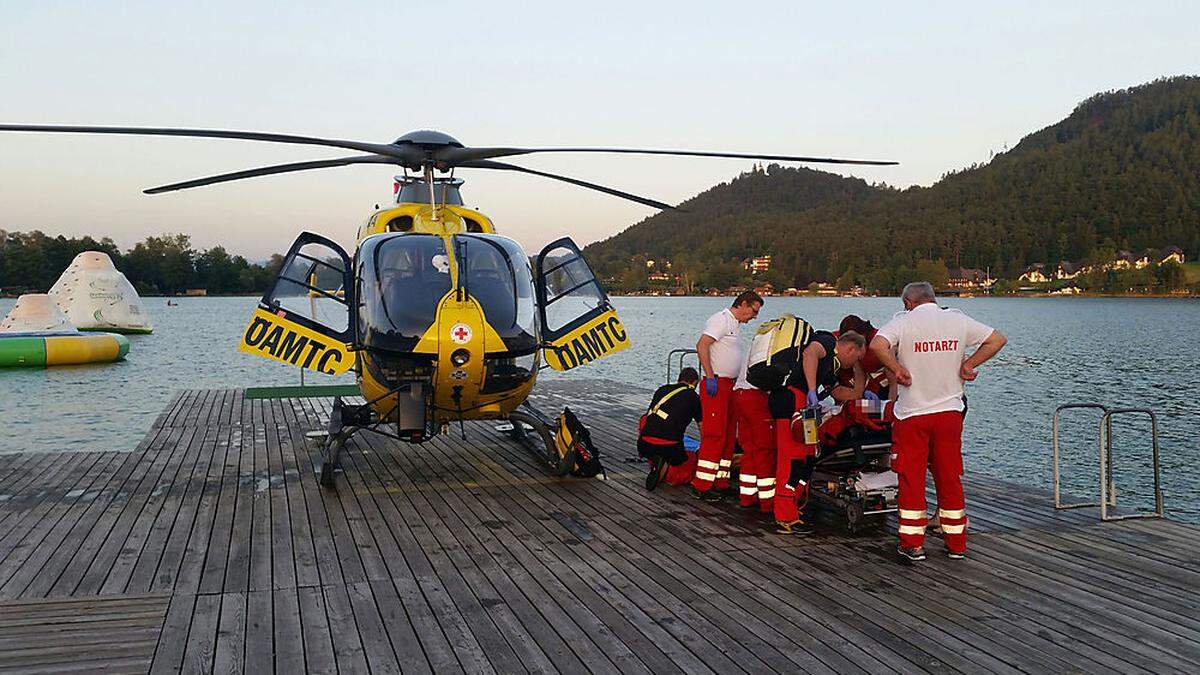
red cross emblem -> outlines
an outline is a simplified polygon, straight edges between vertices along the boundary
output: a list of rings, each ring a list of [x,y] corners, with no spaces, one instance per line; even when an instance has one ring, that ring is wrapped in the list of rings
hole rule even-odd
[[[465,344],[471,340],[472,334],[470,327],[465,324],[460,323],[454,325],[451,330],[450,334],[452,341],[458,344]]]

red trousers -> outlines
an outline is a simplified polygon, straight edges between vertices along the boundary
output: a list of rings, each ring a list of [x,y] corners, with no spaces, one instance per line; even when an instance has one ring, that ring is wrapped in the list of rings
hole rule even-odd
[[[892,426],[893,452],[892,468],[898,475],[899,538],[902,546],[913,548],[923,545],[927,521],[925,479],[927,468],[932,472],[937,495],[938,513],[947,549],[963,553],[966,549],[966,528],[965,501],[961,479],[963,468],[961,450],[962,412],[946,411],[897,420]]]
[[[784,418],[785,414],[793,415],[806,406],[806,395],[798,389],[789,386],[787,391],[776,391],[772,413],[774,418],[776,446],[775,477],[775,496],[773,507],[775,520],[779,522],[790,522],[799,519],[799,510],[808,502],[808,481],[816,449],[815,445],[808,445],[803,442],[803,431],[800,425],[793,432],[791,416]]]
[[[734,391],[734,406],[736,425],[736,438],[743,451],[739,474],[739,499],[742,506],[750,507],[757,503],[762,512],[771,512],[775,493],[775,440],[774,421],[768,408],[768,393],[758,389],[741,389]]]
[[[716,396],[709,396],[703,381],[699,387],[703,414],[703,422],[701,430],[701,444],[698,452],[696,469],[692,484],[697,490],[706,491],[715,486],[719,489],[728,489],[734,447],[736,439],[736,424],[733,408],[733,389],[735,379],[720,377],[718,381],[718,390]]]
[[[791,430],[791,420],[775,420],[777,453],[775,472],[776,490],[773,506],[775,520],[781,522],[790,522],[799,518],[799,510],[807,504],[808,490],[809,465],[815,456],[815,446],[804,444],[802,436],[798,441]]]
[[[677,486],[689,483],[693,480],[697,463],[696,452],[687,452],[687,458],[684,463],[677,466],[670,466],[667,471],[664,481],[669,485]]]

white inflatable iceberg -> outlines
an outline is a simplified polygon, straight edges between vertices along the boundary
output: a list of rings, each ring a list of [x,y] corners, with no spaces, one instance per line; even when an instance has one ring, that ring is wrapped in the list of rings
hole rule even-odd
[[[122,333],[152,333],[152,325],[139,296],[124,275],[116,269],[108,255],[102,252],[89,251],[78,254],[48,292],[72,324],[80,330],[95,330]]]
[[[0,332],[55,332],[68,331],[72,332],[76,330],[67,317],[48,294],[28,294],[20,296],[10,312],[0,323]]]

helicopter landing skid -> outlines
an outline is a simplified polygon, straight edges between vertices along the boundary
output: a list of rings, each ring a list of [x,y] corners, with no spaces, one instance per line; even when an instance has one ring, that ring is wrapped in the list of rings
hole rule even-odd
[[[545,462],[552,474],[565,477],[574,467],[577,459],[574,448],[565,454],[560,453],[555,439],[557,424],[526,400],[518,409],[510,413],[509,420],[513,427],[509,435],[528,449],[540,460]],[[524,425],[530,426],[534,433],[529,433]]]
[[[319,469],[319,483],[326,488],[334,488],[334,477],[337,470],[340,453],[349,439],[360,430],[371,423],[369,405],[348,405],[339,397],[335,397],[330,416],[327,436],[322,455],[322,463]]]

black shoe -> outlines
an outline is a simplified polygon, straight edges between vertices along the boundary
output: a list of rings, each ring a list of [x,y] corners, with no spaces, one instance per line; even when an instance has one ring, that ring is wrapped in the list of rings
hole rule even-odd
[[[649,470],[645,480],[645,488],[648,490],[654,490],[662,479],[665,473],[665,460],[660,456],[656,456],[651,459]]]
[[[902,561],[914,562],[923,561],[927,558],[922,547],[910,548],[899,546],[897,552]]]
[[[967,558],[967,551],[955,551],[947,550],[947,558],[954,560],[961,560]]]
[[[713,503],[719,502],[724,498],[724,494],[717,490],[711,489],[704,491],[693,488],[693,497],[702,501]]]

